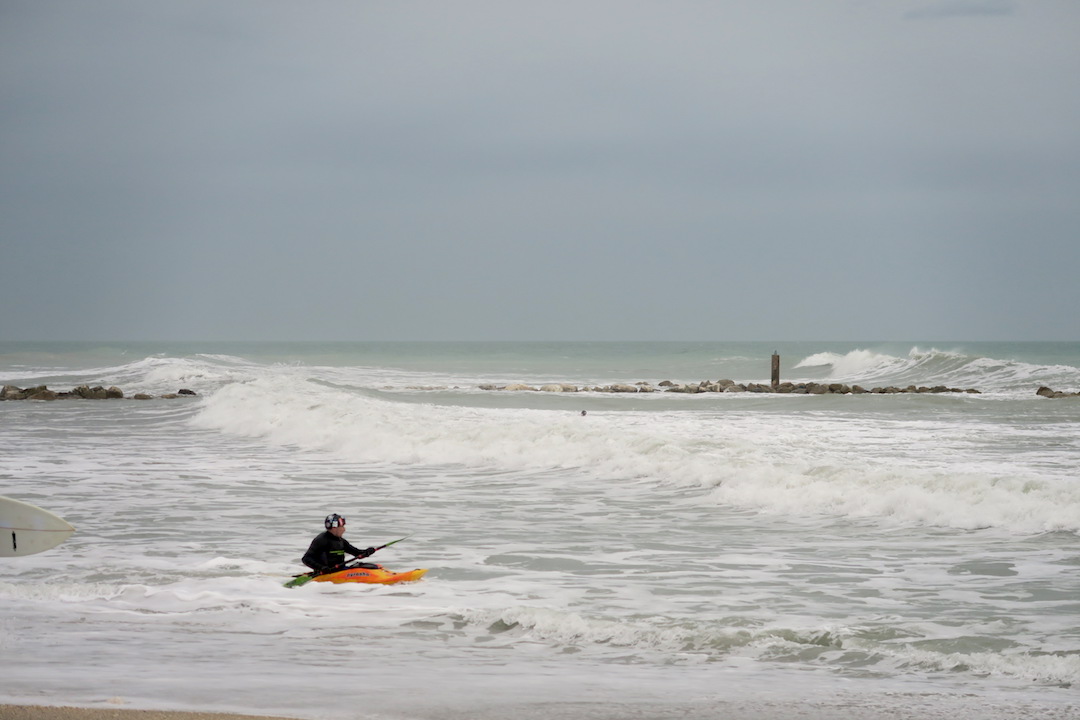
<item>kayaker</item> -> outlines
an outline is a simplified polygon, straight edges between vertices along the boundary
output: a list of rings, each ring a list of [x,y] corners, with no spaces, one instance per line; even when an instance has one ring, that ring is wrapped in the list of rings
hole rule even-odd
[[[374,553],[375,549],[370,547],[362,550],[355,547],[342,537],[345,532],[346,521],[344,517],[334,513],[327,516],[324,521],[326,531],[315,537],[301,561],[310,568],[318,572],[325,572],[344,565],[346,553],[362,557],[366,557]]]

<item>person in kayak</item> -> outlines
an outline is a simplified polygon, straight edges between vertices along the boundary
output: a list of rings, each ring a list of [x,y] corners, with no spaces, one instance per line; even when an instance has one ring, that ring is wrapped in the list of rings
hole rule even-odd
[[[366,557],[374,553],[375,549],[370,547],[362,550],[355,547],[342,537],[345,531],[346,519],[335,513],[326,517],[324,521],[326,531],[315,537],[303,557],[302,562],[313,570],[320,573],[329,571],[344,565],[346,553],[361,557]]]

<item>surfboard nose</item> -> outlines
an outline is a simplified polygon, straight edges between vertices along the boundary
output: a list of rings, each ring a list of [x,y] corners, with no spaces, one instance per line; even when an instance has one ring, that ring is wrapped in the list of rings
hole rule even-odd
[[[76,530],[71,524],[51,512],[29,503],[6,497],[0,497],[0,557],[19,557],[43,552],[57,546],[73,534]]]

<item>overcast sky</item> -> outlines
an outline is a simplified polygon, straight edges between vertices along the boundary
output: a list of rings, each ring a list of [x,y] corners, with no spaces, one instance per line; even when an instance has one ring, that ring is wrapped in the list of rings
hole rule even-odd
[[[1080,3],[1075,0],[774,0],[304,1],[0,0],[0,339],[563,340],[1080,340]]]

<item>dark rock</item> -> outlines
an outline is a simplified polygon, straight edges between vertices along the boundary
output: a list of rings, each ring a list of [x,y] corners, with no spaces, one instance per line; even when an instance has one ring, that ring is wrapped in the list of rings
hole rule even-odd
[[[639,392],[638,387],[632,385],[620,384],[616,384],[609,386],[608,391],[614,393],[635,393]]]
[[[25,395],[24,390],[16,386],[10,385],[4,385],[0,393],[0,400],[16,400],[25,399]]]
[[[647,381],[638,381],[635,385],[617,384],[601,387],[576,386],[568,384],[551,383],[541,386],[540,390],[548,392],[593,392],[618,393],[656,392],[658,388],[668,392],[688,394],[732,392],[730,393],[748,392],[762,394],[811,394],[815,395],[834,394],[921,394],[950,392],[957,393],[982,394],[976,389],[949,388],[943,385],[933,387],[910,385],[903,388],[891,386],[867,389],[859,385],[849,385],[841,383],[794,383],[787,381],[776,385],[760,383],[738,384],[728,378],[715,381],[704,380],[696,383],[682,384],[668,380],[660,381],[655,388]],[[484,384],[477,386],[483,390],[537,390],[537,387],[521,384],[504,385]],[[1060,397],[1064,394],[1047,395],[1054,392],[1048,388],[1040,388],[1040,394],[1050,397]],[[419,387],[413,389],[443,389]],[[195,393],[180,391],[180,395]]]

